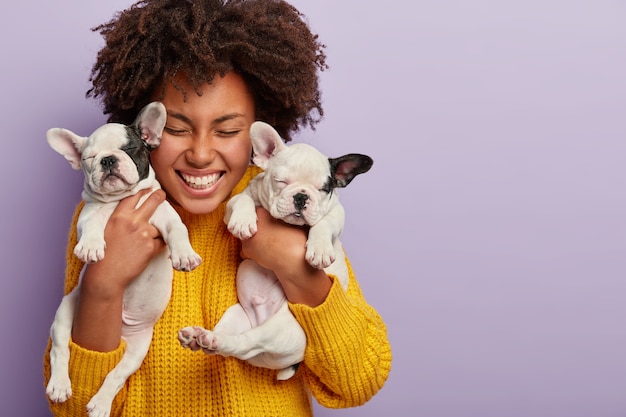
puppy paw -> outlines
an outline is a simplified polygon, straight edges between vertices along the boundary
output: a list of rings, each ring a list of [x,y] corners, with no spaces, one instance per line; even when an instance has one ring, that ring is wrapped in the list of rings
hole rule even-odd
[[[106,400],[102,398],[97,394],[87,403],[87,413],[89,417],[109,417],[111,410],[111,405],[112,401]]]
[[[52,402],[57,403],[62,403],[66,401],[70,398],[72,394],[71,383],[69,377],[64,377],[52,376],[48,384],[46,389],[46,393]]]
[[[195,338],[198,333],[199,328],[191,326],[186,326],[188,327],[183,328],[178,331],[178,340],[182,347],[187,348],[194,350],[199,350],[194,348],[195,342]]]
[[[247,239],[253,236],[257,231],[257,220],[255,211],[252,215],[243,215],[237,212],[233,212],[227,224],[227,227],[230,233],[236,237],[242,240]]]
[[[331,265],[335,260],[335,252],[332,244],[316,244],[309,240],[307,243],[306,253],[305,257],[308,263],[312,266],[318,269],[322,269],[327,267]]]
[[[181,251],[171,250],[170,256],[173,268],[177,270],[182,271],[188,272],[193,270],[201,264],[202,259],[191,247],[187,250]]]
[[[218,347],[218,343],[217,338],[215,333],[208,330],[203,329],[200,333],[196,338],[196,340],[201,349],[206,353],[209,354],[217,353]]]
[[[104,239],[81,239],[75,247],[74,249],[74,253],[78,258],[84,262],[89,263],[94,263],[100,261],[104,258],[105,247],[106,245]]]
[[[187,326],[187,327],[180,329],[178,333],[178,340],[182,347],[187,348],[193,351],[203,350],[206,353],[214,353],[213,343],[212,337],[213,333],[199,326]]]
[[[178,341],[182,347],[187,348],[191,348],[191,345],[194,341],[196,337],[194,328],[190,326],[186,326],[188,327],[184,327],[178,331]]]

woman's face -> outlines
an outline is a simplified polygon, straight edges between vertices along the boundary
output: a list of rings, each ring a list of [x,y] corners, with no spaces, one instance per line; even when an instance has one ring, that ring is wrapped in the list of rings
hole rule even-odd
[[[187,93],[187,99],[183,101],[183,94],[172,85],[167,84],[164,96],[161,100],[167,110],[167,119],[160,146],[151,153],[151,160],[158,179],[172,201],[178,204],[191,213],[200,214],[211,212],[227,199],[235,186],[240,180],[249,164],[251,153],[251,145],[249,137],[249,129],[255,117],[253,100],[241,76],[234,73],[228,73],[223,77],[217,75],[212,82],[201,87],[201,95],[197,95],[191,85],[182,77],[175,79]]]

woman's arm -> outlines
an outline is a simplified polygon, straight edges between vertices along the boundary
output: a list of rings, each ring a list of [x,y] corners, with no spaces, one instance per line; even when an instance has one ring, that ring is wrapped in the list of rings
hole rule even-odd
[[[321,405],[330,408],[341,408],[359,406],[370,400],[384,385],[391,369],[392,355],[385,324],[375,309],[366,302],[355,279],[351,268],[348,263],[350,277],[347,293],[336,279],[324,303],[314,308],[298,304],[291,304],[290,309],[307,334],[307,345],[303,364],[300,369],[311,391]]]
[[[100,387],[105,377],[118,363],[125,351],[125,345],[121,337],[121,301],[124,287],[142,270],[153,255],[164,247],[164,243],[155,237],[159,234],[147,222],[156,208],[164,198],[164,193],[159,191],[152,194],[138,210],[134,209],[143,192],[124,200],[119,204],[107,225],[105,239],[107,243],[105,257],[102,261],[87,266],[81,286],[80,302],[75,313],[72,337],[70,344],[70,377],[73,389],[71,398],[64,403],[50,404],[54,417],[85,415],[86,405]],[[79,213],[83,206],[82,202],[76,210],[68,242],[65,288],[66,294],[73,290],[78,283],[83,264],[72,252],[78,240],[76,226]],[[117,396],[112,405],[111,416],[120,416],[126,391],[124,387]],[[50,375],[50,341],[44,357],[44,387],[48,382]]]
[[[304,304],[313,307],[321,304],[325,299],[331,288],[332,281],[323,270],[317,269],[309,265],[305,258],[307,233],[306,228],[292,226],[271,217],[265,209],[257,208],[258,223],[257,232],[253,237],[242,241],[243,256],[254,260],[260,265],[274,272],[281,283],[290,303]]]
[[[121,337],[123,293],[127,285],[145,269],[150,261],[165,245],[160,237],[157,229],[149,223],[149,219],[165,198],[165,194],[161,189],[152,193],[141,206],[135,208],[141,197],[150,191],[146,190],[121,201],[108,221],[105,231],[106,250],[104,259],[96,263],[87,266],[80,285],[80,294],[76,309],[72,332],[72,341],[86,349],[104,352],[115,350],[119,346]]]
[[[290,309],[307,334],[307,344],[304,361],[301,370],[313,394],[321,405],[333,408],[358,406],[366,402],[381,389],[390,372],[392,355],[385,324],[379,314],[365,300],[348,261],[349,284],[346,292],[335,277],[328,277],[324,271],[311,268],[305,260],[306,229],[287,225],[271,218],[265,210],[257,208],[258,230],[254,236],[242,243],[244,256],[252,258],[261,265],[274,271],[284,288],[290,303]]]

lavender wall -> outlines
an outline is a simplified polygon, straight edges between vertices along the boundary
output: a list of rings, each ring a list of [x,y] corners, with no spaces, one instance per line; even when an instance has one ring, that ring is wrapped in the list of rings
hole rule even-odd
[[[298,140],[311,142],[333,156],[353,151],[372,155],[375,167],[341,193],[349,216],[343,239],[367,297],[386,320],[394,352],[393,371],[385,388],[367,406],[346,410],[317,409],[317,416],[532,417],[609,417],[626,415],[626,123],[626,46],[625,3],[610,0],[434,1],[367,2],[352,0],[294,0],[326,42],[331,68],[322,78],[327,116],[315,133],[304,132]],[[41,361],[51,320],[61,297],[66,233],[82,180],[45,142],[45,130],[58,125],[85,134],[103,121],[96,103],[84,99],[89,70],[101,41],[89,28],[106,20],[131,1],[58,0],[53,2],[3,2],[0,9],[4,22],[0,25],[2,98],[0,115],[5,149],[1,170],[3,203],[0,296],[1,351],[0,408],[3,416],[49,416],[42,386]]]

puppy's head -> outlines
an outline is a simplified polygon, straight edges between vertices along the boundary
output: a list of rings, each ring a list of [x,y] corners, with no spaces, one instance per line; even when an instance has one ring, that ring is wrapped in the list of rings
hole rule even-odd
[[[139,182],[149,176],[151,172],[149,157],[149,152],[159,146],[166,119],[166,110],[161,102],[153,102],[144,107],[132,125],[108,123],[98,128],[89,137],[82,137],[66,129],[54,128],[47,131],[47,141],[53,149],[65,157],[74,169],[83,171],[85,178],[85,191],[91,195],[102,197],[123,197],[132,193]]]
[[[350,154],[335,158],[329,158],[310,145],[301,143],[288,146],[284,143],[274,128],[263,122],[254,122],[249,130],[254,153],[253,162],[264,170],[263,183],[265,198],[264,207],[274,217],[291,224],[312,226],[327,214],[330,209],[338,200],[334,189],[346,187],[354,177],[369,170],[373,162],[369,156],[358,154]]]

